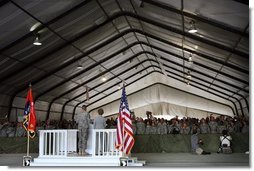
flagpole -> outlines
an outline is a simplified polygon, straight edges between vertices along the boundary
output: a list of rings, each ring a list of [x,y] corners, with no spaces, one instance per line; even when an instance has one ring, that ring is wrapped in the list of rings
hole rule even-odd
[[[27,131],[27,156],[29,156],[29,151],[30,145],[29,147],[30,144],[29,131]]]
[[[123,130],[122,136],[123,134],[123,157],[126,157],[127,156],[125,152],[124,153],[125,145],[124,147],[125,139],[125,134],[124,129],[121,130]],[[125,89],[124,80],[123,82],[123,89]],[[123,121],[123,128],[126,126],[124,126],[125,124],[124,119]]]
[[[28,129],[29,125],[27,128],[27,156],[29,156],[30,143],[29,130]],[[28,126],[30,123],[30,115],[28,115]],[[29,89],[32,87],[31,82],[29,84]]]

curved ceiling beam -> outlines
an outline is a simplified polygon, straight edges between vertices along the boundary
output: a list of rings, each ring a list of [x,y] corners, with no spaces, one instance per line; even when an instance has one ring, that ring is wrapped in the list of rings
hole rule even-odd
[[[71,13],[86,5],[88,3],[92,1],[93,0],[87,0],[83,2],[82,2],[79,4],[70,9],[56,17],[52,19],[45,23],[43,24],[45,25],[41,25],[36,28],[31,32],[29,32],[13,42],[4,47],[0,49],[0,53],[1,53],[7,50],[28,38],[35,35],[33,34],[36,33],[41,30],[45,28],[47,28],[45,27],[51,24],[53,24],[55,23],[61,19],[67,16]],[[4,0],[9,2],[11,0]]]
[[[232,33],[238,34],[246,38],[249,38],[249,34],[245,33],[245,32],[238,29],[219,22],[211,19],[204,16],[197,15],[184,11],[182,11],[173,7],[163,4],[157,1],[151,0],[140,0],[148,4],[164,9],[178,14],[187,17],[191,18],[195,20],[203,22],[216,27]],[[234,0],[237,1],[242,2],[242,0]]]
[[[139,41],[141,42],[136,42],[132,43],[127,46],[108,56],[97,62],[100,64],[109,60],[132,47],[138,45],[138,44],[142,44],[168,54],[178,58],[186,61],[187,63],[188,61],[188,60],[179,55],[177,55],[171,52],[164,49],[160,48],[156,46],[151,45],[145,42]],[[41,93],[36,96],[35,101],[40,97],[53,90],[57,88],[67,82],[77,77],[91,69],[97,66],[97,64],[94,64],[83,70],[64,80],[55,85]],[[229,84],[226,82],[213,77],[202,72],[197,71],[191,68],[190,69],[190,70],[198,73],[205,76],[216,80],[228,85],[233,86],[236,88],[241,89],[240,87],[236,87],[232,84]],[[167,61],[168,62],[172,63],[181,67],[188,68],[176,62],[169,60],[166,58],[162,57],[162,59]],[[207,69],[212,69],[214,68],[210,68],[205,65],[201,64],[197,62],[194,62],[196,66],[197,65]],[[68,92],[75,90],[76,88],[74,87],[73,89],[69,91]],[[77,87],[78,88],[84,84],[81,85]],[[153,52],[152,55],[154,55]],[[151,52],[146,52],[149,53]],[[155,55],[154,57],[156,57]]]
[[[85,92],[78,95],[65,102],[62,108],[61,115],[60,119],[62,120],[65,108],[66,105],[73,100],[74,100],[85,94],[87,92]],[[221,93],[234,99],[237,100],[240,105],[241,110],[243,113],[243,110],[240,101],[238,99],[223,92],[219,91],[219,93]],[[119,76],[132,69],[135,68],[141,64],[139,63],[118,74],[118,76]],[[167,68],[172,69],[182,73],[183,74],[187,74],[182,71],[177,69],[164,64],[163,65]],[[104,83],[100,83],[100,84],[95,86],[95,87],[90,88],[89,91],[91,91],[96,88],[106,83],[105,81]],[[216,86],[224,90],[228,91],[232,93],[236,93],[232,91],[225,88],[221,86],[215,85]],[[198,80],[202,81],[206,83],[211,83],[207,81],[195,76],[192,77],[195,78]],[[103,92],[119,84],[121,82],[119,82],[104,90],[103,91]],[[92,99],[94,97],[95,97],[101,93],[102,92],[100,92],[89,98]],[[159,64],[156,60],[150,59],[149,60],[149,61],[152,61],[158,64]],[[107,81],[107,82],[114,79],[116,77],[113,77],[108,80]],[[172,73],[172,72],[168,70],[164,70],[170,73]],[[183,78],[185,77],[181,77],[183,76],[178,74],[178,76]],[[148,60],[144,60],[142,63],[148,61]],[[128,79],[133,76],[130,76],[126,79]],[[159,67],[157,66],[152,66],[157,68]],[[239,96],[243,97],[243,96],[239,94]],[[198,84],[200,83],[196,82],[194,82]],[[212,89],[215,91],[218,91],[214,89]],[[154,55],[152,54],[150,53],[150,55]],[[135,75],[138,73],[134,74]],[[126,80],[125,78],[124,80]],[[154,56],[155,58],[155,55]]]
[[[136,18],[140,19],[140,17],[132,13],[128,12],[127,13],[127,14],[125,13],[127,12],[123,12],[119,13],[120,16],[123,15],[128,15],[128,13],[131,17],[132,15],[138,17]],[[52,75],[52,72],[50,72],[50,73],[43,76],[43,78],[38,79],[33,82],[33,84],[38,81],[39,82],[40,80],[45,78],[49,76],[50,75]],[[26,89],[26,86],[25,86],[21,88],[16,91],[15,92],[13,96],[16,96],[17,93]],[[61,69],[66,67],[67,65],[59,67],[56,69]],[[73,39],[77,40],[81,37],[77,38],[76,37]],[[75,62],[74,61],[70,61],[72,62],[68,63],[68,65],[71,63]],[[11,99],[15,99],[13,98],[15,97],[11,98]],[[149,18],[148,20],[150,21]],[[108,41],[104,42],[105,43]],[[86,54],[85,52],[84,55]],[[168,27],[167,25],[166,27]],[[140,32],[142,32],[141,30]],[[108,42],[110,42],[109,40]],[[70,43],[69,41],[68,43]],[[77,60],[79,60],[78,58]],[[54,71],[56,71],[55,69]]]
[[[56,72],[70,65],[78,60],[79,60],[84,57],[84,55],[87,55],[93,52],[94,52],[102,47],[106,46],[109,43],[121,37],[126,34],[133,32],[136,32],[142,34],[146,34],[147,36],[151,36],[151,38],[157,39],[165,43],[171,43],[167,41],[157,37],[143,32],[143,31],[136,29],[128,29],[115,36],[114,36],[107,40],[95,47],[91,49],[86,52],[81,56],[77,57],[76,60],[71,60],[67,62],[53,71],[39,78],[32,82],[34,84],[38,83],[40,81],[45,78],[46,78],[51,75],[52,75],[52,72]],[[11,106],[12,108],[12,103],[17,93],[18,93],[26,89],[27,88],[26,86],[21,88],[16,91],[15,92],[12,97],[10,101],[10,106],[8,114],[9,113],[10,115]],[[220,73],[227,76],[229,76],[231,78],[233,77],[229,75],[222,72]],[[249,84],[248,83],[240,79],[240,80],[247,84]],[[237,80],[239,80],[238,78],[234,78]],[[219,71],[214,71],[217,72]]]
[[[0,7],[1,7],[7,4],[10,0],[4,0],[0,1]]]
[[[226,96],[230,96],[229,95],[223,92],[210,87],[209,90],[210,89]],[[174,73],[168,70],[166,71],[174,75],[178,75],[176,76],[180,77],[184,79],[187,79],[181,75]],[[208,88],[206,85],[196,81],[192,80],[191,82],[198,84],[204,87]],[[225,100],[231,101],[234,105],[234,102],[232,100],[228,99],[226,99],[226,97],[221,96],[219,97],[223,97],[224,101]],[[96,101],[89,104],[88,106],[89,106],[100,100],[104,98],[103,96],[102,98]],[[236,100],[240,103],[240,107],[241,105],[241,104],[237,98],[233,97],[232,98]],[[173,78],[176,79],[176,77],[173,77],[168,75],[168,76]],[[176,80],[178,80],[185,83],[185,82],[179,79]],[[238,114],[239,116],[237,109],[236,107],[237,116]],[[207,90],[206,91],[210,93],[210,92],[211,91]],[[241,106],[241,111],[243,112],[242,108]],[[200,89],[203,90],[205,89]],[[154,62],[156,62],[155,60]]]
[[[148,23],[152,24],[170,31],[172,31],[178,34],[184,35],[193,39],[200,41],[204,43],[209,44],[209,40],[199,37],[189,33],[183,32],[174,28],[160,23],[147,18],[141,16],[131,12],[127,12],[126,11],[122,12],[118,12],[109,17],[107,20],[100,24],[89,28],[84,31],[71,39],[67,42],[54,49],[41,57],[40,58],[33,61],[8,74],[8,76],[5,76],[0,79],[0,83],[9,78],[22,71],[28,67],[33,65],[45,59],[50,55],[60,50],[76,41],[85,36],[105,25],[112,22],[115,19],[126,16],[132,17]],[[228,50],[229,52],[234,53],[234,49],[218,44],[214,42],[211,44],[215,44],[215,47],[217,47],[224,50]],[[246,54],[242,54],[244,52],[240,52],[235,54],[241,54],[240,56],[247,57],[250,55]],[[44,26],[49,28],[49,26],[45,24],[43,24]],[[198,53],[194,53],[200,56],[199,54],[202,54],[202,53],[197,54]],[[186,47],[184,50],[188,51],[187,50]],[[208,56],[204,54],[203,54],[203,55]],[[212,59],[216,60],[215,58]]]
[[[119,63],[117,63],[113,66],[112,66],[106,71],[101,72],[100,74],[96,75],[82,83],[65,92],[58,96],[52,99],[48,107],[48,111],[47,116],[49,115],[51,107],[54,102],[55,101],[60,98],[77,89],[80,87],[81,87],[94,80],[104,75],[110,71],[111,71],[123,65],[124,65],[135,58],[143,54],[146,54],[146,52],[142,51],[138,53]]]
[[[65,102],[63,106],[62,107],[61,115],[60,120],[62,120],[64,114],[65,108],[66,105],[72,101],[80,97],[81,96],[83,96],[86,92],[82,93],[81,94],[74,97]],[[159,67],[155,65],[151,65],[147,67],[146,67],[131,75],[124,79],[126,81],[131,78],[148,69],[153,67],[157,68]],[[118,76],[122,75],[127,72],[130,71],[130,70],[135,68],[141,64],[149,61],[153,61],[149,59],[145,59],[147,60],[142,61],[139,63],[118,74],[117,74]],[[116,78],[114,77],[112,77],[105,82],[103,82],[91,88],[89,88],[89,91],[91,91],[97,88],[102,85],[103,85],[112,80]],[[123,82],[118,82],[108,88],[104,89],[103,92],[104,92],[113,87],[118,85]],[[91,99],[96,96],[102,93],[100,92],[88,98]]]
[[[63,84],[71,80],[72,79],[73,79],[90,70],[94,68],[99,64],[101,64],[111,59],[115,56],[120,54],[125,51],[135,46],[140,44],[140,42],[136,42],[132,43],[123,48],[104,58],[99,61],[96,62],[98,63],[93,64],[90,66],[89,66],[83,70],[80,71],[68,78],[62,81],[48,89],[41,93],[37,95],[37,98],[36,96],[35,101],[42,96],[47,93],[57,88]]]

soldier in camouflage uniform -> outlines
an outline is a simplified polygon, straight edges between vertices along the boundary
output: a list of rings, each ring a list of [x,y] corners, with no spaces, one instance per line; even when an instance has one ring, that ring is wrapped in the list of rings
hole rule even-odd
[[[15,132],[14,123],[10,122],[12,123],[9,123],[6,130],[7,136],[8,137],[14,137],[15,136]]]
[[[157,134],[157,127],[155,119],[154,121],[153,119],[150,130],[150,134]]]
[[[217,129],[217,133],[222,134],[223,130],[226,130],[227,129],[226,126],[225,126],[223,121],[220,121],[218,126]]]
[[[205,134],[210,133],[210,129],[208,124],[206,122],[204,118],[202,118],[201,121],[201,123],[199,127],[200,129],[201,134]]]
[[[171,128],[171,132],[169,133],[175,134],[179,134],[180,132],[180,125],[178,121],[179,120],[173,120],[172,123]]]
[[[86,147],[87,149],[88,132],[90,120],[90,114],[86,111],[86,107],[84,104],[82,107],[83,112],[79,114],[74,117],[74,118],[78,125],[78,130],[79,130],[78,134],[79,140],[78,145],[79,151],[79,155],[87,155],[87,153],[85,151]]]
[[[196,131],[199,135],[200,133],[200,129],[198,125],[197,124],[193,124],[191,129],[190,134],[194,134],[192,133]]]
[[[190,128],[186,122],[183,122],[182,126],[180,128],[180,134],[189,134],[190,132]]]
[[[167,134],[167,126],[163,118],[162,120],[161,118],[160,123],[159,122],[157,128],[158,134],[163,134],[161,135],[166,134]]]
[[[137,131],[137,135],[145,134],[145,123],[144,123],[142,118],[139,118],[137,124],[136,123]]]
[[[145,134],[148,134],[146,135],[151,134],[151,125],[149,121],[147,121],[146,124]]]
[[[210,133],[215,134],[217,133],[217,130],[218,124],[213,116],[212,115],[208,124],[210,128]]]
[[[136,121],[134,118],[132,121],[133,136],[134,135],[136,135],[137,134]]]
[[[227,126],[227,129],[228,133],[234,133],[234,129],[235,130],[233,121],[230,121]]]
[[[14,136],[19,137],[24,137],[26,133],[25,129],[23,127],[22,121],[21,123],[20,121],[17,125],[16,131],[16,135]]]

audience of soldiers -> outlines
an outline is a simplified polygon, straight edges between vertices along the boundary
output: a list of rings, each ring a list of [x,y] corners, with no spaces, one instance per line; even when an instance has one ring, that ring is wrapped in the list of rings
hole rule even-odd
[[[135,135],[150,134],[192,134],[193,130],[197,130],[198,133],[203,134],[221,134],[223,130],[227,130],[229,134],[230,133],[249,133],[249,121],[248,117],[232,117],[220,115],[221,116],[215,117],[212,114],[210,117],[198,119],[196,118],[184,117],[181,119],[177,116],[169,120],[152,116],[152,114],[148,112],[147,114],[147,118],[136,117],[132,113],[132,119],[133,131]],[[0,137],[22,137],[26,136],[26,132],[23,127],[21,122],[8,122],[4,120],[0,120]],[[48,121],[37,121],[37,136],[39,130],[50,129],[77,129],[77,125],[75,121],[69,120],[70,121],[64,120],[60,121],[54,120]],[[106,129],[115,129],[117,124],[116,118],[111,117],[106,120]]]
[[[230,133],[245,133],[249,132],[249,119],[246,117],[239,117],[219,116],[215,118],[212,114],[210,117],[198,119],[196,118],[183,117],[181,120],[177,116],[169,120],[167,120],[162,118],[158,118],[150,116],[143,120],[142,118],[137,117],[133,117],[132,120],[133,127],[133,131],[135,135],[146,134],[191,134],[195,130],[201,134],[222,134],[222,130],[226,130]]]

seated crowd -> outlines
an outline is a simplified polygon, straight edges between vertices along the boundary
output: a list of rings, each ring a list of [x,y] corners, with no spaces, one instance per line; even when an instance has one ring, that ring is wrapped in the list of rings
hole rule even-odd
[[[212,114],[210,117],[198,119],[196,118],[184,117],[180,120],[177,116],[169,120],[166,119],[153,117],[151,113],[147,113],[147,117],[148,118],[144,119],[140,117],[136,117],[132,113],[132,122],[134,135],[151,134],[192,134],[194,130],[201,134],[209,134],[207,133],[216,134],[221,134],[223,130],[227,130],[229,134],[232,133],[249,133],[249,119],[246,117],[231,117],[222,115],[215,118]],[[26,132],[23,127],[21,122],[9,122],[4,120],[0,120],[0,137],[26,137]],[[70,121],[64,120],[60,121],[54,120],[46,121],[37,121],[37,137],[39,130],[50,129],[77,129],[77,125],[75,121],[69,120]],[[116,120],[112,117],[106,120],[106,129],[115,129],[117,124]]]

